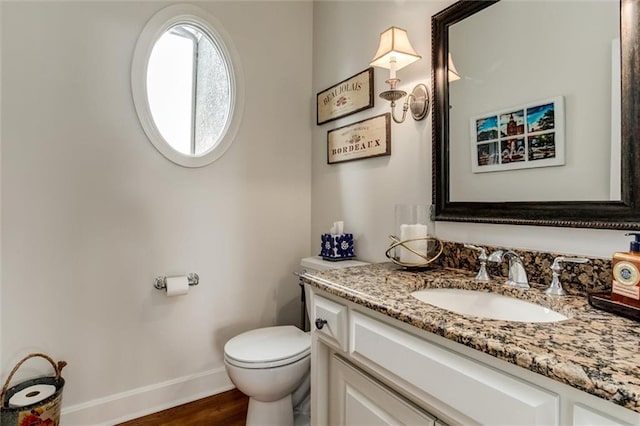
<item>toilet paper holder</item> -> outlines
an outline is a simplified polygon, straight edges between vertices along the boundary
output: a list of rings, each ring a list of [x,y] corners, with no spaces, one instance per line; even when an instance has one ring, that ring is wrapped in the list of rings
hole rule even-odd
[[[167,280],[167,276],[160,276],[155,278],[154,283],[154,287],[159,290],[163,290],[166,289]],[[194,286],[199,284],[199,278],[198,274],[194,273],[189,273],[187,276],[189,286]]]

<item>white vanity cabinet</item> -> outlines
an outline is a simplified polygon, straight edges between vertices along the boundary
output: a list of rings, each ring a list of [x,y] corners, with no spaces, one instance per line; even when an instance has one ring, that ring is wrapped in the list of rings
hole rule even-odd
[[[640,414],[524,369],[419,329],[307,285],[312,323],[319,318],[327,321],[322,329],[313,331],[312,350],[312,425],[452,425],[457,424],[524,425],[640,425]]]

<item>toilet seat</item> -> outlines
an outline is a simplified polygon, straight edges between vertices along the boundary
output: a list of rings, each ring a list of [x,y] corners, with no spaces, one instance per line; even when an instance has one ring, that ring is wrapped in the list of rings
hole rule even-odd
[[[225,361],[234,366],[249,369],[258,369],[273,368],[290,364],[309,356],[311,343],[310,335],[293,326],[277,326],[252,330],[241,334],[231,339],[225,344],[224,351]]]

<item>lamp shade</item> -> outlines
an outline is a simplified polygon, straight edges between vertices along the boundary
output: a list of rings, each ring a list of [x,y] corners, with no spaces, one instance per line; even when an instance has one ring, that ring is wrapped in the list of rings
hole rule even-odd
[[[395,58],[396,68],[398,70],[422,58],[416,52],[410,44],[406,30],[393,26],[380,34],[380,40],[378,50],[369,65],[390,69],[391,67],[391,57]]]
[[[448,81],[451,82],[459,80],[461,78],[454,65],[451,53],[450,51],[448,54]]]

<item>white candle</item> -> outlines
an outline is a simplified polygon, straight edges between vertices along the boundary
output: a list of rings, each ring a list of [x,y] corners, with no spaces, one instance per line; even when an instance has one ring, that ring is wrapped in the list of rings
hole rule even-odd
[[[405,242],[404,245],[426,256],[427,252],[427,242],[425,238],[427,235],[427,226],[422,224],[402,224],[400,227],[400,240],[405,241],[417,238],[424,238],[418,241]],[[411,264],[420,264],[425,262],[425,259],[420,256],[415,254],[404,247],[400,247],[400,262]]]
[[[396,59],[393,55],[390,59],[390,79],[394,79],[396,78],[396,74],[397,64]]]

